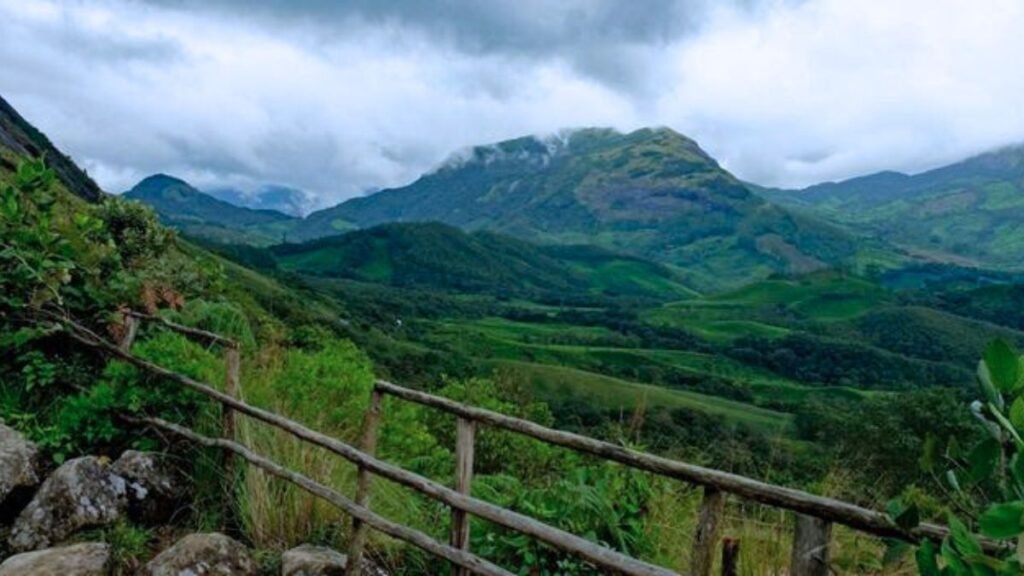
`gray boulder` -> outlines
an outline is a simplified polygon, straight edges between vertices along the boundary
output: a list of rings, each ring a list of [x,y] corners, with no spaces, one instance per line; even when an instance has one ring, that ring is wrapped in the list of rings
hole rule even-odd
[[[122,516],[127,507],[126,488],[125,480],[112,472],[109,465],[95,457],[83,457],[68,461],[52,473],[14,523],[8,542],[12,551],[19,552],[41,549],[63,541],[80,529],[110,524]]]
[[[39,483],[38,472],[38,451],[35,445],[27,440],[17,431],[0,423],[0,505],[6,502],[16,489],[32,487]]]
[[[236,541],[222,534],[215,533],[191,534],[181,539],[172,546],[162,552],[144,567],[142,574],[150,576],[180,576],[184,574],[191,576],[251,576],[255,574],[255,567],[245,547]]]
[[[282,555],[282,576],[344,576],[347,563],[347,556],[330,548],[305,544],[289,550]]]
[[[100,543],[83,543],[68,546],[23,553],[10,557],[0,565],[0,576],[101,576],[105,574],[110,555],[109,545]]]
[[[130,450],[125,452],[112,466],[112,471],[127,481],[127,497],[129,505],[129,516],[134,520],[143,524],[156,525],[169,521],[173,515],[185,502],[188,482],[178,468],[163,454]]]

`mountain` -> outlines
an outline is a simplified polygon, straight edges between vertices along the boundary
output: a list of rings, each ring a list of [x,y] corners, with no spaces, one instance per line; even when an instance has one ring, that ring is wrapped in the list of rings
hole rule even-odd
[[[101,198],[103,193],[97,184],[67,156],[57,149],[46,136],[23,118],[7,101],[0,97],[0,175],[13,172],[17,166],[18,159],[28,157],[36,158],[45,157],[47,165],[56,173],[58,179],[66,189],[79,197],[89,201],[95,201]]]
[[[247,192],[234,188],[216,188],[204,190],[205,193],[218,199],[237,206],[259,210],[274,210],[295,217],[301,217],[309,210],[310,201],[304,193],[298,189],[277,185],[266,185],[253,192]]]
[[[641,129],[627,134],[608,129],[583,129],[548,138],[526,137],[470,149],[407,186],[378,192],[310,215],[289,236],[293,239],[309,239],[388,222],[438,221],[469,230],[488,230],[542,243],[591,244],[671,265],[685,272],[690,283],[704,289],[731,286],[776,273],[800,273],[851,262],[858,253],[857,239],[833,226],[783,209],[756,196],[691,140],[670,129]]]
[[[762,190],[770,199],[883,238],[888,241],[928,254],[942,256],[957,263],[1020,269],[1024,260],[1024,158],[1024,146],[1014,146],[979,155],[957,163],[915,175],[892,172],[882,172],[838,182],[820,184],[801,190]]]
[[[395,223],[328,237],[301,244],[284,244],[271,248],[279,267],[307,275],[354,280],[398,287],[437,290],[461,293],[483,293],[502,296],[560,299],[591,295],[653,298],[665,300],[694,295],[666,267],[636,258],[618,255],[592,246],[541,246],[486,231],[468,233],[441,223]]]
[[[166,225],[174,227],[189,235],[222,242],[267,245],[285,240],[288,230],[298,221],[294,217],[272,210],[256,210],[242,207],[220,200],[198,190],[182,180],[162,174],[146,177],[123,196],[152,205]]]

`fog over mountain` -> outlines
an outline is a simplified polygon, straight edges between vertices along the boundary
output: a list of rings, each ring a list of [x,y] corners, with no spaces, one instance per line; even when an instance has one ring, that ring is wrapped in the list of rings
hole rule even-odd
[[[1024,52],[1024,5],[1008,0],[870,3],[851,0],[710,2],[699,0],[651,3],[639,10],[634,3],[574,0],[564,2],[456,1],[429,6],[420,2],[232,1],[161,0],[146,2],[95,0],[80,2],[0,0],[0,91],[110,191],[125,190],[148,173],[174,173],[204,189],[257,190],[270,183],[308,191],[320,207],[376,189],[406,184],[459,148],[528,134],[552,134],[565,127],[610,126],[628,131],[643,126],[666,126],[692,137],[738,177],[765,185],[795,187],[887,169],[916,172],[1024,139],[1024,116],[1017,100],[1024,87],[1017,56]]]

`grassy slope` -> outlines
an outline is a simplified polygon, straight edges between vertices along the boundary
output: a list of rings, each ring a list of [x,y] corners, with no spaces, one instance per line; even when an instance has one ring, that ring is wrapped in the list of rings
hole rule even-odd
[[[819,216],[876,234],[892,242],[913,248],[916,252],[963,265],[987,265],[1019,270],[1024,259],[1024,231],[1019,224],[1024,218],[1024,147],[1017,146],[984,154],[951,165],[912,176],[886,172],[835,183],[820,184],[803,190],[764,190],[765,195],[784,204],[804,209]]]
[[[257,210],[240,207],[217,199],[196,189],[182,180],[164,175],[154,175],[143,180],[126,193],[125,197],[140,201],[154,207],[164,223],[179,230],[188,235],[221,243],[235,243],[259,245],[268,245],[282,241],[297,222],[295,218],[273,210]]]
[[[661,265],[587,246],[541,246],[497,234],[480,232],[470,233],[439,223],[388,224],[304,243],[275,246],[272,250],[281,268],[314,276],[342,278],[401,287],[437,290],[460,293],[480,293],[555,298],[585,295],[617,296],[665,300],[694,295],[693,291],[681,284],[672,271]]]
[[[585,398],[593,407],[624,411],[626,417],[637,407],[657,405],[669,408],[686,408],[724,417],[728,421],[735,424],[741,423],[764,432],[775,434],[789,432],[792,421],[790,416],[784,413],[756,407],[744,403],[702,394],[637,383],[567,367],[516,361],[504,360],[491,363],[495,367],[509,369],[526,377],[535,393],[543,400],[552,402],[576,396]]]
[[[781,271],[801,273],[823,267],[827,263],[862,264],[865,243],[828,224],[773,206],[752,193],[690,140],[665,128],[621,134],[608,130],[588,129],[573,133],[561,142],[525,138],[474,148],[466,158],[448,164],[407,186],[351,200],[333,208],[312,214],[296,228],[294,238],[311,238],[331,234],[352,225],[369,226],[385,222],[440,221],[467,229],[487,229],[546,243],[593,244],[684,268],[689,282],[701,288],[734,286]]]

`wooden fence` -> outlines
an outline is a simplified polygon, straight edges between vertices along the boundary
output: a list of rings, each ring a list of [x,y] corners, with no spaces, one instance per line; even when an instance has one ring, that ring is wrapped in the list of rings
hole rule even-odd
[[[471,496],[475,432],[480,425],[492,426],[658,475],[702,486],[704,492],[691,551],[690,575],[709,576],[719,549],[727,495],[733,496],[792,511],[796,515],[790,573],[795,576],[824,576],[829,574],[829,542],[834,522],[875,536],[915,542],[925,539],[941,540],[949,533],[946,527],[926,523],[908,531],[897,526],[887,514],[853,504],[641,452],[576,434],[565,432],[383,381],[375,383],[364,419],[362,438],[358,448],[310,429],[297,422],[238,400],[238,345],[230,339],[149,316],[131,313],[127,315],[125,339],[117,346],[76,323],[64,321],[62,326],[73,339],[207,396],[224,406],[223,438],[208,438],[181,426],[155,418],[129,418],[206,446],[219,448],[338,507],[354,519],[349,548],[348,576],[360,575],[368,531],[372,528],[451,562],[454,574],[511,575],[508,571],[470,553],[470,516],[475,516],[522,533],[559,550],[577,555],[601,570],[632,576],[670,576],[677,573],[628,556],[518,513]],[[375,454],[384,396],[390,396],[453,415],[456,419],[456,476],[454,489],[378,459]],[[358,467],[357,489],[354,501],[235,442],[234,412],[254,418],[344,458]],[[154,320],[162,326],[224,347],[227,379],[224,392],[129,353],[138,320]],[[371,510],[372,476],[380,476],[448,505],[452,512],[452,528],[449,543],[438,542],[426,534],[384,519]],[[735,574],[740,543],[730,539],[721,548],[722,574]],[[227,490],[232,490],[236,477],[233,457],[225,460]],[[997,545],[985,540],[984,546],[990,550]]]

